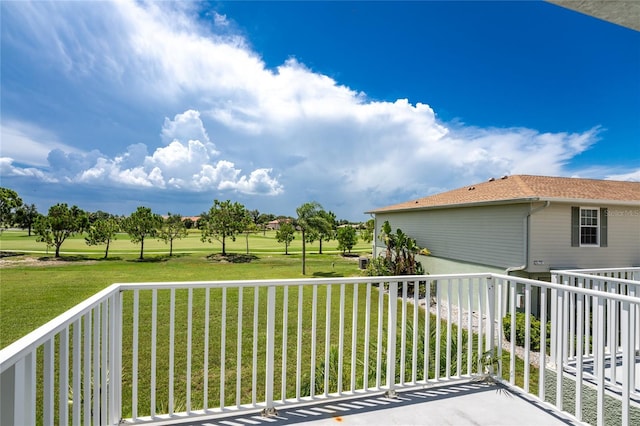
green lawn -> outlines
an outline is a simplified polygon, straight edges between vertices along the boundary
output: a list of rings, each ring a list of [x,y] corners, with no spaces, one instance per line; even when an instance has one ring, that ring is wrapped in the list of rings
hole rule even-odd
[[[284,247],[275,241],[275,231],[250,236],[249,241],[250,252],[254,257],[250,263],[229,263],[213,261],[206,257],[211,254],[220,253],[221,244],[202,244],[198,232],[191,232],[188,238],[177,241],[174,245],[174,256],[169,257],[167,245],[156,240],[145,241],[145,261],[138,261],[139,247],[133,244],[123,235],[115,242],[107,260],[102,260],[104,246],[87,246],[82,237],[76,237],[64,242],[62,246],[63,261],[53,261],[51,253],[45,253],[45,244],[36,242],[34,237],[28,237],[26,232],[6,231],[0,235],[0,251],[5,252],[27,252],[25,255],[2,258],[11,261],[33,259],[21,266],[1,267],[0,275],[0,348],[7,345],[109,285],[118,282],[188,281],[201,280],[239,280],[302,277],[300,247],[290,248],[290,255],[284,255]],[[323,255],[318,255],[318,242],[307,246],[307,277],[353,276],[360,274],[356,257],[344,257],[337,253],[337,241],[323,242]],[[246,253],[246,240],[244,236],[226,245],[229,253]],[[360,243],[355,249],[362,250],[369,245]]]
[[[252,261],[240,263],[219,262],[208,256],[220,252],[220,244],[202,244],[196,231],[174,245],[174,256],[169,257],[167,245],[153,239],[145,243],[145,261],[136,260],[140,250],[123,235],[116,241],[107,260],[102,260],[104,247],[87,247],[82,238],[72,238],[62,245],[63,259],[55,261],[45,250],[45,246],[23,232],[8,231],[0,234],[0,247],[4,261],[23,261],[0,267],[0,347],[7,345],[114,282],[130,282],[302,278],[299,236],[290,249],[291,255],[284,255],[284,246],[275,241],[274,232],[249,236],[249,245]],[[302,288],[304,296],[302,350],[303,366],[300,372],[296,371],[296,353],[297,289],[289,293],[288,321],[288,376],[290,380],[299,374],[307,388],[310,384],[311,338],[310,331],[312,286]],[[241,403],[250,402],[253,341],[258,341],[258,383],[264,383],[265,333],[260,331],[255,340],[253,332],[253,289],[245,289],[244,293],[241,365]],[[317,242],[308,246],[307,277],[357,276],[363,273],[358,268],[357,255],[345,258],[336,252],[336,241],[323,244],[324,254],[320,255]],[[203,370],[204,290],[194,290],[192,379],[193,387],[193,409],[200,407],[203,395]],[[209,396],[210,406],[215,406],[219,399],[221,336],[221,290],[211,290]],[[169,290],[158,291],[158,405],[166,405],[168,376]],[[177,411],[183,410],[186,361],[186,290],[178,290],[176,302],[176,345],[175,362]],[[229,306],[225,341],[226,389],[225,402],[235,404],[237,329],[237,308],[233,309],[238,296],[238,289],[227,291]],[[125,416],[131,415],[130,398],[132,293],[124,295],[123,316],[123,383]],[[140,295],[140,372],[148,371],[150,344],[150,291],[142,291]],[[335,391],[336,365],[339,324],[339,286],[333,286],[330,343],[332,352],[330,391]],[[318,306],[316,367],[323,372],[326,293],[326,286],[318,288]],[[368,361],[364,361],[364,320],[360,319],[357,326],[357,387],[361,387],[364,362],[375,362],[376,354],[372,352]],[[349,313],[354,288],[347,286],[346,295],[347,318],[344,325],[345,346],[344,359],[349,361],[353,329]],[[149,378],[142,372],[139,383],[138,408],[139,415],[149,414]],[[246,253],[246,241],[244,236],[226,245],[229,253]],[[377,322],[377,298],[373,297],[371,309],[371,345],[375,344],[375,329]],[[358,312],[361,317],[365,309],[364,286],[359,286]],[[282,312],[278,311],[275,342],[282,340]],[[350,362],[345,360],[345,389],[349,389]],[[295,380],[287,384],[287,397],[295,396]],[[276,364],[276,392],[280,389],[281,366]],[[361,243],[354,250],[367,255],[368,244]],[[282,344],[276,343],[276,358],[283,359]],[[323,387],[322,377],[316,377],[316,392]],[[369,386],[373,386],[376,372],[372,365]],[[408,363],[410,358],[411,337],[407,337]],[[262,308],[259,324],[264,324],[264,308]],[[418,328],[422,331],[424,318],[422,313]],[[520,360],[518,379],[521,383],[522,364]],[[258,389],[258,400],[263,399],[263,389]],[[282,301],[283,291],[279,288],[277,299]],[[432,357],[435,334],[430,339]],[[432,358],[430,365],[432,378],[435,363]],[[411,366],[407,367],[406,379],[410,379]],[[5,256],[16,252],[27,253],[17,256]],[[383,382],[386,369],[380,368]],[[264,302],[261,289],[259,300]],[[423,352],[419,345],[418,356]]]
[[[0,251],[17,251],[51,255],[55,252],[54,248],[47,249],[46,244],[36,242],[35,236],[28,237],[27,232],[8,230],[0,233]],[[222,244],[217,241],[203,243],[200,239],[200,231],[190,230],[187,238],[175,240],[173,244],[174,254],[208,254],[221,252]],[[249,252],[255,254],[265,253],[276,254],[285,254],[285,244],[277,243],[275,236],[277,231],[268,231],[264,233],[250,234],[248,240]],[[61,247],[61,255],[74,255],[81,254],[97,258],[104,255],[105,246],[87,246],[83,236],[75,236],[65,240]],[[111,243],[109,250],[109,257],[138,257],[140,250],[140,245],[131,243],[127,234],[118,234],[116,240]],[[169,244],[154,238],[144,240],[144,255],[169,254]],[[247,238],[244,233],[234,240],[226,239],[226,251],[232,253],[247,253]],[[302,253],[301,234],[296,232],[296,237],[287,250],[291,254]],[[323,243],[323,253],[338,253],[336,239]],[[371,245],[359,240],[357,244],[351,251],[355,253],[371,251]],[[319,241],[307,245],[307,253],[319,253]]]

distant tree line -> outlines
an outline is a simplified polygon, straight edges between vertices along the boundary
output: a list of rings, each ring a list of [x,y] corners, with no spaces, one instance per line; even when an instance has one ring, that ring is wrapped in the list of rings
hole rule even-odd
[[[60,257],[61,246],[68,237],[84,234],[86,245],[105,245],[104,259],[108,257],[110,245],[120,233],[126,233],[132,242],[140,245],[139,259],[144,259],[144,245],[150,239],[158,239],[169,245],[169,255],[173,256],[173,242],[187,236],[189,229],[200,229],[202,242],[219,241],[222,246],[222,255],[227,256],[226,245],[229,240],[234,241],[241,234],[245,234],[247,254],[249,251],[249,236],[254,233],[265,232],[269,223],[277,220],[279,224],[276,234],[277,241],[285,244],[285,255],[297,231],[301,233],[302,245],[302,273],[306,274],[306,244],[318,241],[321,255],[323,242],[337,240],[339,249],[344,253],[351,251],[358,239],[356,227],[360,228],[360,237],[369,244],[373,238],[373,220],[355,226],[344,220],[337,220],[335,213],[325,210],[318,202],[306,202],[296,209],[297,217],[277,216],[247,209],[238,202],[214,200],[210,209],[202,213],[196,221],[170,212],[165,216],[154,213],[149,207],[140,206],[130,216],[118,216],[103,211],[87,212],[75,206],[59,203],[50,207],[46,215],[39,213],[34,204],[26,205],[15,191],[0,187],[0,230],[16,226],[35,234],[37,241],[55,249],[55,256]]]

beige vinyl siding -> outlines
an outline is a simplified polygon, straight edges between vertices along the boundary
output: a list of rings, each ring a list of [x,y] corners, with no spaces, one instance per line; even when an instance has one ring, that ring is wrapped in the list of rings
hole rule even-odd
[[[529,204],[514,204],[510,205],[427,210],[410,212],[380,213],[376,215],[376,228],[378,232],[385,220],[389,220],[393,230],[400,229],[417,240],[418,246],[430,249],[432,256],[476,264],[494,266],[502,269],[523,264],[525,255],[524,236],[526,228],[525,219],[529,210]],[[377,246],[384,247],[379,240]]]
[[[640,207],[636,206],[627,207],[623,206],[584,204],[568,204],[552,202],[550,206],[531,216],[530,272],[541,272],[559,268],[591,268],[636,266],[640,265]],[[608,247],[571,247],[571,206],[600,208],[604,207],[608,209],[607,221]],[[534,266],[534,261],[539,264]]]

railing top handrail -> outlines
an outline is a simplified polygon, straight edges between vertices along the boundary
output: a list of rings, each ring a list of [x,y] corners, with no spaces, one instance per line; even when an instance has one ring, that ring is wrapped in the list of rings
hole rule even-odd
[[[617,272],[636,271],[640,271],[640,267],[631,266],[633,267],[628,267],[604,268],[582,269],[569,269],[555,270],[551,270],[551,273],[587,273],[610,272]]]
[[[147,289],[152,288],[160,289],[199,288],[244,287],[269,286],[308,285],[345,284],[362,283],[398,282],[413,281],[427,281],[451,279],[474,278],[488,278],[492,273],[470,273],[468,274],[417,275],[384,276],[346,277],[324,278],[265,279],[255,280],[230,280],[208,281],[177,281],[155,282],[120,283],[116,284],[123,290]]]
[[[590,279],[588,280],[605,281],[614,282],[618,283],[636,285],[640,285],[640,281],[614,277],[603,275],[596,275],[589,273],[580,272],[563,270],[564,271],[551,271],[551,275],[568,276],[579,278]],[[637,269],[640,271],[640,268]]]
[[[119,285],[113,284],[97,293],[63,313],[26,335],[4,348],[0,352],[0,374],[11,366],[26,353],[31,352],[47,340],[89,311],[94,307],[119,291]]]
[[[585,288],[547,282],[517,277],[498,274],[491,274],[492,278],[496,278],[504,280],[515,281],[519,283],[533,285],[545,288],[560,290],[564,292],[569,292],[613,300],[621,302],[628,302],[633,304],[640,305],[640,297],[634,296],[630,296],[598,290],[594,290]]]

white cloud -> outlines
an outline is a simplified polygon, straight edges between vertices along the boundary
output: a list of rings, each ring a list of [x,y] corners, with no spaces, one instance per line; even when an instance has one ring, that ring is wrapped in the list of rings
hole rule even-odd
[[[629,181],[640,182],[640,169],[638,170],[632,171],[627,173],[617,174],[613,174],[606,176],[606,179],[610,180]]]
[[[95,150],[87,153],[58,144],[50,134],[45,142],[10,131],[12,149],[5,153],[3,124],[3,155],[20,160],[17,147],[23,142],[31,145],[29,165],[50,166],[60,178],[79,183],[96,183],[199,192],[234,191],[244,194],[286,195],[287,209],[315,198],[329,208],[333,204],[349,204],[350,215],[373,207],[506,174],[521,173],[553,175],[568,175],[567,163],[598,141],[599,127],[581,133],[545,133],[534,129],[454,127],[438,121],[432,107],[424,103],[411,103],[406,99],[373,102],[363,93],[343,85],[329,77],[312,71],[292,58],[272,71],[239,35],[211,33],[230,24],[228,17],[214,14],[214,30],[203,28],[192,15],[194,5],[148,2],[100,3],[99,11],[83,5],[35,5],[17,17],[18,6],[12,7],[12,18],[21,18],[36,35],[30,46],[54,51],[50,59],[72,76],[77,71],[110,83],[123,103],[139,99],[159,103],[175,117],[165,117],[160,133],[162,146],[155,148],[135,142],[111,158]],[[33,173],[9,163],[2,162],[2,174]],[[42,171],[39,179],[54,179]],[[76,18],[85,25],[75,26]]]
[[[31,166],[43,167],[48,165],[47,157],[52,150],[59,149],[73,153],[80,152],[79,150],[63,143],[59,142],[57,138],[53,133],[34,124],[16,120],[3,120],[0,124],[0,138],[2,142],[0,145],[0,156],[10,158],[15,162]]]

